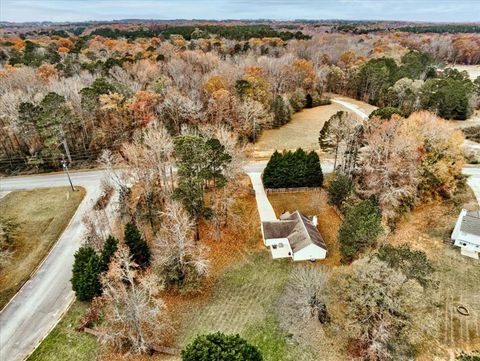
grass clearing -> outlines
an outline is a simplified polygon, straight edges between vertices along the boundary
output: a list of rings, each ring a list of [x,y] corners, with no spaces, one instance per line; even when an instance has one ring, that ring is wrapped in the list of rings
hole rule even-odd
[[[45,339],[28,359],[28,361],[51,361],[62,360],[91,361],[97,359],[98,347],[97,340],[92,336],[86,333],[77,331],[78,321],[89,308],[89,304],[75,301],[60,322]]]
[[[19,225],[18,235],[11,261],[0,273],[0,309],[4,307],[9,300],[21,287],[27,281],[31,274],[42,261],[65,229],[85,194],[85,190],[81,187],[76,193],[65,187],[61,188],[50,188],[11,192],[0,200],[0,213],[1,217],[12,220]]]
[[[209,299],[190,308],[182,323],[179,334],[179,346],[183,347],[193,340],[197,335],[219,331],[230,334],[239,334],[257,346],[263,354],[265,361],[280,361],[286,359],[287,349],[286,342],[277,325],[274,309],[279,296],[288,277],[291,267],[289,260],[272,260],[270,254],[265,250],[253,254],[239,264],[234,265],[221,276],[215,286],[213,294]]]

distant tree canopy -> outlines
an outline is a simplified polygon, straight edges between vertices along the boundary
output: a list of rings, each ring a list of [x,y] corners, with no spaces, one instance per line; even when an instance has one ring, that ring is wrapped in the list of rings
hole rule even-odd
[[[208,38],[212,34],[229,39],[238,40],[247,40],[251,38],[278,37],[283,40],[298,39],[307,39],[311,38],[300,31],[295,32],[283,31],[278,31],[268,25],[217,26],[210,25],[204,26],[178,26],[163,28],[151,29],[123,30],[107,28],[99,28],[93,31],[91,35],[98,35],[110,38],[125,38],[130,39],[155,37],[161,35],[168,37],[172,35],[182,35],[184,39],[189,40],[193,38]]]
[[[320,187],[323,183],[323,175],[319,158],[316,152],[312,151],[307,154],[303,149],[299,148],[294,152],[289,151],[281,153],[277,151],[271,157],[263,173],[263,182],[266,188],[283,188],[306,187]]]
[[[447,74],[447,77],[443,78],[427,80],[422,88],[421,104],[423,109],[428,109],[442,117],[448,119],[456,119],[463,120],[467,119],[470,114],[471,110],[469,102],[474,90],[471,80],[459,78],[458,74]]]
[[[480,33],[480,26],[476,25],[460,24],[439,24],[437,25],[431,25],[421,26],[423,25],[415,26],[410,26],[400,27],[396,29],[399,31],[409,32],[416,33]]]
[[[214,334],[196,336],[198,337],[182,351],[182,361],[262,361],[263,357],[256,347],[250,344],[238,335],[226,335],[219,332]]]

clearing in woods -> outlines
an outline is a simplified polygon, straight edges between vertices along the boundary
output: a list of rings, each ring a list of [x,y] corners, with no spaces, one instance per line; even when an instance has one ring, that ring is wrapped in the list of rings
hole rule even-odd
[[[252,157],[258,159],[267,159],[276,150],[295,150],[300,147],[306,150],[318,150],[318,135],[325,122],[334,114],[339,111],[353,112],[351,110],[339,104],[333,103],[331,104],[303,110],[294,114],[291,121],[280,128],[265,130],[262,134],[257,142],[250,147]],[[346,101],[354,105],[367,114],[377,108],[366,103],[345,97],[336,97],[334,99]]]
[[[11,192],[0,200],[0,218],[10,220],[18,225],[14,242],[12,257],[10,261],[0,272],[0,309],[2,309],[6,304],[28,279],[33,271],[42,261],[65,229],[85,194],[85,190],[81,188],[76,192],[72,192],[69,187],[60,187]]]

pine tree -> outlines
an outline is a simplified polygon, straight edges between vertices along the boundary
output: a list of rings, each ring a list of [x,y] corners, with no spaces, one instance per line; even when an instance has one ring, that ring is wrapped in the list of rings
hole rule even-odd
[[[381,223],[381,215],[378,206],[371,200],[365,200],[360,202],[346,212],[345,218],[338,232],[338,238],[340,245],[340,249],[343,262],[350,262],[355,259],[359,252],[372,245],[383,230]]]
[[[275,151],[271,157],[264,170],[263,175],[263,183],[266,188],[278,188],[278,175],[279,171],[280,163],[282,156],[278,151]]]
[[[101,268],[102,272],[104,272],[108,270],[109,265],[111,258],[118,248],[118,240],[114,237],[110,235],[106,239],[100,256],[101,264]]]
[[[310,151],[306,156],[306,172],[304,181],[303,186],[314,187],[321,187],[323,184],[323,175],[321,167],[320,160],[318,154],[314,151]]]
[[[71,280],[72,288],[76,294],[76,298],[80,301],[90,301],[95,297],[101,295],[102,291],[102,287],[100,281],[101,265],[101,261],[94,249],[90,246],[82,246],[75,254],[75,259],[73,267],[73,274]]]
[[[140,232],[135,224],[130,222],[126,224],[124,236],[125,242],[129,248],[133,261],[142,268],[147,268],[150,264],[151,253],[147,243],[141,236]]]
[[[293,109],[289,105],[283,98],[281,95],[277,95],[274,100],[272,104],[272,111],[274,115],[273,127],[279,127],[287,123],[291,120],[292,112],[293,114]]]
[[[340,208],[345,200],[350,194],[352,190],[353,186],[352,182],[346,175],[338,174],[330,183],[328,189],[328,200],[329,204],[335,205],[336,207]]]

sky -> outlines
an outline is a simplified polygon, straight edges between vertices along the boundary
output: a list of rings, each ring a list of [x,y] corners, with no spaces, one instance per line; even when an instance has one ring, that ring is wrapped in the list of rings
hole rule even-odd
[[[99,20],[140,19],[156,19],[160,20],[177,19],[272,19],[278,20],[311,19],[379,20],[429,21],[434,22],[480,22],[480,0],[6,0],[5,0],[0,0],[0,21],[26,22],[31,21],[76,21]]]

